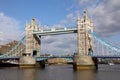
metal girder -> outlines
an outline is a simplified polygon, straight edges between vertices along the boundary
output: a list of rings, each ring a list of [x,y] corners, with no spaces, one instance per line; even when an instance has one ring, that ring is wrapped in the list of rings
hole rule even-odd
[[[41,36],[54,35],[63,34],[76,33],[77,33],[77,28],[76,27],[74,28],[67,28],[61,29],[57,29],[51,30],[53,29],[47,30],[43,30],[37,31],[33,31],[33,35],[34,34]]]

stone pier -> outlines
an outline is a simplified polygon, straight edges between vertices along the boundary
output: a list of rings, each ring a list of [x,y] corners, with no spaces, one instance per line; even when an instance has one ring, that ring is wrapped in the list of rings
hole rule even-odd
[[[74,58],[73,69],[77,70],[88,69],[97,69],[97,67],[96,67],[94,62],[92,58],[89,56],[79,56],[75,55]]]

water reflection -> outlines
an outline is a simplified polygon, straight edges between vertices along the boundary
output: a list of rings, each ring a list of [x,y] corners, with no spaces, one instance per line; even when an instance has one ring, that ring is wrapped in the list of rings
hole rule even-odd
[[[50,65],[52,66],[46,66],[46,68],[44,69],[35,68],[31,69],[20,69],[16,67],[14,68],[15,67],[9,68],[11,67],[5,68],[1,68],[0,71],[0,80],[120,80],[120,75],[119,77],[120,71],[120,65],[108,66],[110,65],[99,65],[99,69],[98,71],[92,70],[85,70],[75,71],[72,69],[72,65],[61,66],[59,65],[60,66],[54,65]]]
[[[97,75],[97,71],[93,70],[84,70],[76,71],[72,70],[72,67],[68,68],[70,67],[64,66],[49,66],[48,68],[47,66],[45,70],[39,69],[23,69],[23,76],[22,80],[97,80],[97,76],[95,75]]]
[[[75,74],[74,78],[76,78],[73,80],[96,80],[96,75],[97,71],[93,70],[82,70],[78,71],[75,71],[75,72],[74,76]]]
[[[25,69],[24,68],[23,72],[22,76],[23,74],[23,79],[21,80],[36,80],[36,74],[37,76],[36,71],[36,69]]]

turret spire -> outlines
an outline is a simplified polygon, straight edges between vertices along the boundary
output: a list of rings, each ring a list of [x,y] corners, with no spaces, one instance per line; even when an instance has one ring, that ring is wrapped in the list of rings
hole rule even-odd
[[[88,19],[87,18],[87,12],[88,11],[84,10],[83,17],[84,20]]]
[[[35,25],[35,18],[32,18],[31,24],[34,25]]]

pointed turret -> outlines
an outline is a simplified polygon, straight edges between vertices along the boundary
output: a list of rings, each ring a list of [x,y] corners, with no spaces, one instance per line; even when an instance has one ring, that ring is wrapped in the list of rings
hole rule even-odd
[[[79,15],[77,19],[77,23],[79,26],[81,22],[80,17]]]
[[[87,16],[87,11],[85,10],[84,9],[83,18],[85,21],[88,17]]]
[[[35,18],[32,18],[31,23],[32,26],[35,25]]]

